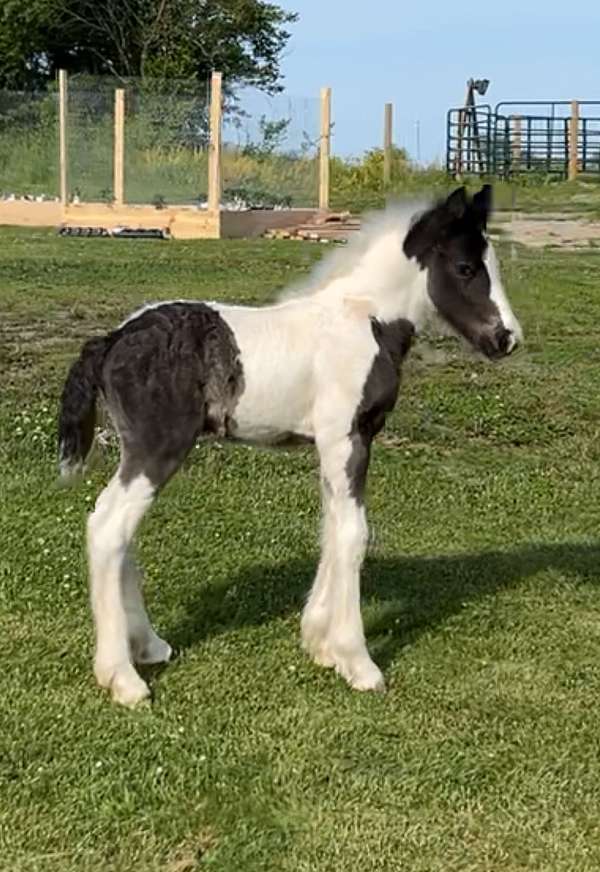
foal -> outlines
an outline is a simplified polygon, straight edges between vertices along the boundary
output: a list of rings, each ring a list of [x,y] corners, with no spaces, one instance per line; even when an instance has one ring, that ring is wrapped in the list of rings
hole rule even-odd
[[[435,313],[489,358],[508,355],[521,338],[521,330],[504,294],[495,257],[485,233],[490,207],[490,187],[486,186],[470,200],[463,188],[417,215],[392,210],[364,229],[355,242],[324,261],[309,282],[276,305],[258,308],[186,301],[158,303],[136,312],[111,334],[89,340],[69,372],[63,392],[59,429],[60,471],[66,477],[81,468],[93,442],[96,396],[101,393],[120,438],[121,459],[118,471],[100,495],[88,522],[88,548],[92,606],[96,629],[95,677],[117,702],[133,706],[150,693],[133,665],[169,661],[172,648],[154,632],[145,610],[131,544],[136,530],[154,499],[202,434],[271,443],[294,435],[314,440],[320,457],[323,512],[322,551],[316,577],[302,617],[302,645],[319,665],[333,667],[357,690],[382,690],[383,676],[368,654],[361,620],[359,578],[367,537],[364,494],[371,444],[397,400],[401,364],[418,329]]]

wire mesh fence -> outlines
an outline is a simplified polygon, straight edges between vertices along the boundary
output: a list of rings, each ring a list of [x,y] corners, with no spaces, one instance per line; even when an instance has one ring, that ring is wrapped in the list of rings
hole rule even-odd
[[[69,199],[88,202],[113,202],[113,167],[114,101],[115,80],[109,77],[71,76],[68,83],[67,118],[67,174]]]
[[[125,154],[124,158],[125,200],[130,203],[179,204],[203,204],[206,199],[208,164],[210,86],[178,81],[156,82],[146,81],[129,82],[125,89]]]
[[[207,205],[209,152],[210,82],[127,80],[107,76],[71,75],[68,80],[66,113],[67,199],[76,202],[115,202],[115,90],[124,90],[123,201],[132,204],[178,205],[183,204]],[[312,207],[318,203],[319,98],[294,97],[284,94],[270,96],[250,87],[233,92],[224,82],[221,165],[222,203],[229,208],[259,207],[274,208],[291,206]],[[0,194],[59,196],[59,91],[54,85],[45,93],[34,94],[0,91]]]
[[[208,88],[194,83],[175,81],[123,80],[106,77],[71,77],[69,81],[67,123],[69,195],[83,201],[112,202],[115,196],[114,181],[115,94],[117,89],[123,89],[125,96],[124,137],[124,200],[133,204],[151,203],[166,205],[198,202],[203,198],[206,187],[208,134]]]
[[[246,204],[258,207],[311,207],[317,205],[318,198],[319,98],[303,98],[282,94],[270,96],[253,89],[247,88],[226,96],[224,108],[222,162],[223,196],[228,205]]]
[[[55,90],[47,92],[23,92],[0,90],[0,195],[6,197],[34,197],[55,198],[59,192],[58,169],[58,96]]]

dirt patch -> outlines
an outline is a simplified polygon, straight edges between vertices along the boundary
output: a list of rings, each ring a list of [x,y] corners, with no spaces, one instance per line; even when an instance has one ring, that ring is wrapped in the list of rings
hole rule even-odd
[[[215,834],[210,828],[204,828],[193,841],[193,843],[180,846],[166,863],[165,872],[196,872],[211,849],[216,845],[217,841]]]
[[[492,230],[498,232],[502,237],[530,247],[541,248],[549,246],[574,249],[585,249],[600,247],[600,221],[591,220],[583,216],[575,216],[571,213],[553,213],[530,215],[516,213],[499,216],[499,220],[495,221]]]

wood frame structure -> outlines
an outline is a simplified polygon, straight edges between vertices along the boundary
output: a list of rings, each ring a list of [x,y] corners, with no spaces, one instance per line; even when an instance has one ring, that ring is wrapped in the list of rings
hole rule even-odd
[[[149,205],[133,205],[126,202],[125,187],[126,183],[125,162],[126,110],[124,89],[115,89],[113,165],[113,202],[72,202],[69,196],[68,163],[68,81],[66,72],[61,70],[58,77],[59,91],[59,161],[60,197],[55,201],[38,202],[29,200],[0,201],[0,225],[88,227],[111,229],[124,226],[146,229],[162,229],[177,239],[210,239],[259,236],[267,230],[291,227],[311,220],[317,214],[317,207],[275,210],[250,209],[246,211],[229,211],[221,207],[222,181],[222,73],[213,71],[211,79],[208,187],[207,209],[189,205],[164,207]],[[319,153],[319,210],[327,212],[329,208],[329,164],[331,149],[331,88],[323,88],[321,92],[321,135]]]

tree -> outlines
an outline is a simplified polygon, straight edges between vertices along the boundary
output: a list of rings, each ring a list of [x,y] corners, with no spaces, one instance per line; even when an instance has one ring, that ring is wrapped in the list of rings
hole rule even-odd
[[[57,69],[94,74],[111,74],[118,77],[167,78],[206,80],[213,69],[221,69],[227,83],[252,85],[272,93],[281,90],[280,56],[290,36],[287,28],[298,16],[264,0],[27,0],[4,0],[0,16],[0,86],[33,88],[54,79]]]

